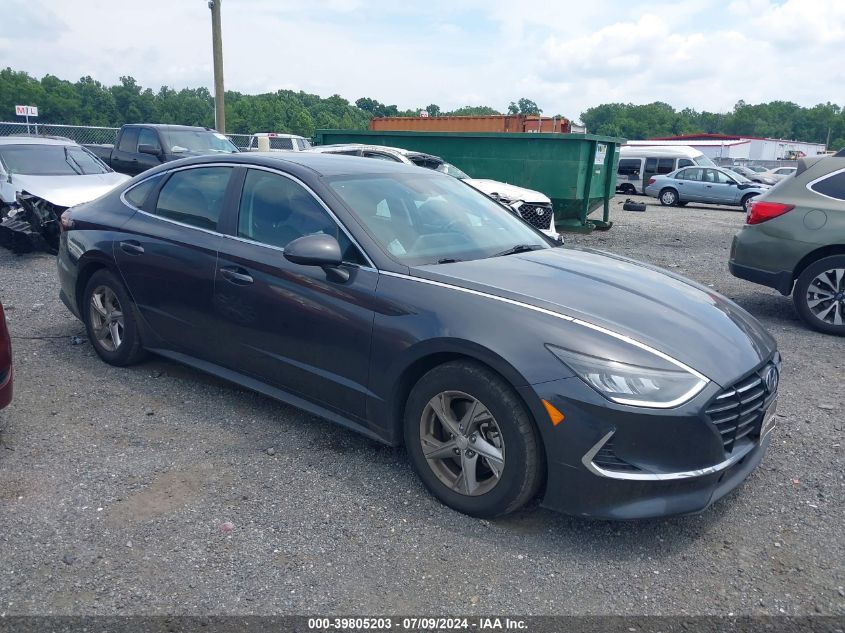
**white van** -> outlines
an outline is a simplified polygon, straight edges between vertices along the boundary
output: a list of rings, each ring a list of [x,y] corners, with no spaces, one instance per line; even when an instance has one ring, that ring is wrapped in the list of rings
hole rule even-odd
[[[259,138],[264,137],[269,139],[269,151],[306,151],[312,148],[310,141],[301,136],[292,134],[276,133],[256,133],[251,135],[248,145],[247,151],[260,151]]]
[[[645,185],[652,176],[667,174],[686,166],[706,166],[715,167],[713,161],[701,152],[689,146],[631,146],[625,145],[620,148],[620,157],[618,166],[616,190],[625,194],[644,194]]]

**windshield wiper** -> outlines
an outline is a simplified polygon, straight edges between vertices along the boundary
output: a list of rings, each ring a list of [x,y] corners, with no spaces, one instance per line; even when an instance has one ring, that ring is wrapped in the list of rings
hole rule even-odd
[[[70,155],[67,146],[64,146],[64,150],[65,160],[72,170],[79,175],[83,175],[83,172],[78,164]]]
[[[438,264],[442,264],[453,263],[461,262],[463,260],[456,258],[450,258],[446,257],[448,258],[443,258],[437,261]]]
[[[491,256],[494,257],[503,256],[521,253],[536,250],[543,247],[539,245],[518,244],[508,249]]]

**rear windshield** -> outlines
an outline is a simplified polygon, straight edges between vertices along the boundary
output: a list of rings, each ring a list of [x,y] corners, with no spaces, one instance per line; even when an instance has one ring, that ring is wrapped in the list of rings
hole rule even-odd
[[[697,157],[693,160],[697,165],[701,166],[716,167],[715,163],[708,157],[704,155]]]
[[[192,152],[204,152],[236,153],[237,149],[227,137],[217,132],[202,130],[171,130],[162,128],[160,131],[173,153]]]
[[[26,144],[0,146],[0,159],[7,173],[13,174],[50,176],[67,175],[85,175],[107,173],[111,170],[86,149],[79,146],[65,145],[36,145]]]

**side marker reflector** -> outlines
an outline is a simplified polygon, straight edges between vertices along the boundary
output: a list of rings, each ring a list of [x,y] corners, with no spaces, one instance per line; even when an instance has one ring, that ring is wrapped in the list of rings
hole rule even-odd
[[[547,412],[552,423],[555,427],[566,418],[563,413],[562,413],[550,403],[543,398],[542,402]]]

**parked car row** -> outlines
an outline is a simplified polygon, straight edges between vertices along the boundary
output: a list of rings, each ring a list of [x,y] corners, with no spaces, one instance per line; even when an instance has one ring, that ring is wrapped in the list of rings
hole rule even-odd
[[[769,186],[753,182],[741,175],[728,169],[715,167],[685,167],[665,175],[656,175],[648,180],[645,192],[648,196],[656,197],[663,206],[683,206],[691,202],[738,206],[747,211],[752,200],[757,196],[768,191]]]
[[[220,152],[163,163],[60,215],[58,267],[62,301],[84,324],[95,352],[108,364],[128,366],[152,351],[299,407],[388,444],[404,444],[420,480],[443,504],[475,516],[490,517],[513,511],[541,492],[545,506],[576,515],[630,519],[700,511],[738,486],[764,457],[774,422],[781,360],[775,342],[749,313],[711,289],[648,265],[593,251],[565,248],[547,232],[514,217],[534,192],[473,180],[436,156],[388,147],[355,145],[282,153]],[[645,191],[667,205],[713,199],[747,208],[748,225],[735,240],[730,263],[733,274],[792,293],[800,314],[817,330],[842,335],[845,315],[845,253],[842,249],[845,159],[801,160],[795,175],[771,189],[696,156],[641,157],[641,171],[672,159],[674,170],[648,177]],[[0,340],[0,402],[4,393],[3,350]]]

